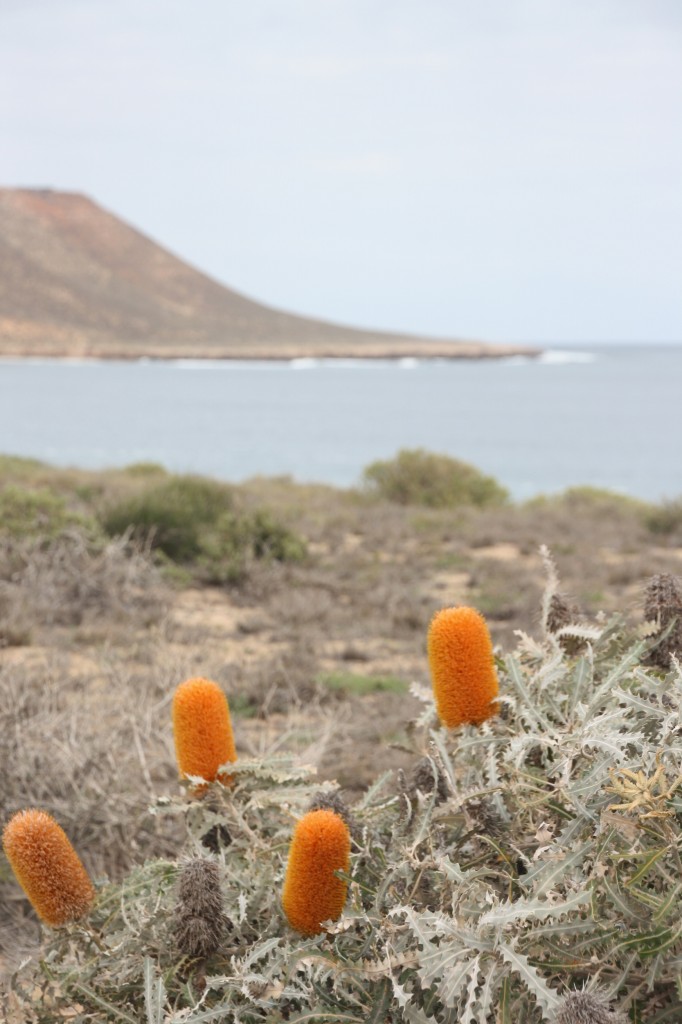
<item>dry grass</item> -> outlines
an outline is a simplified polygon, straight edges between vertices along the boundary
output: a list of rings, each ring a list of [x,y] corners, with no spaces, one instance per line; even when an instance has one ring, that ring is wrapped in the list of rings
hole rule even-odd
[[[150,625],[159,619],[163,610],[160,579],[146,552],[123,537],[102,545],[93,546],[84,533],[76,529],[70,529],[49,545],[37,538],[19,539],[0,535],[0,647],[29,642],[35,627],[76,625],[105,620],[113,626],[124,625],[134,619],[139,624]]]

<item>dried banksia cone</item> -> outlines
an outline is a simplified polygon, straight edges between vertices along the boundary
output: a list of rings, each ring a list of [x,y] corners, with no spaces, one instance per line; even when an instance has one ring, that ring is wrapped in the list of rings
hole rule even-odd
[[[80,919],[88,912],[94,899],[95,891],[89,876],[62,828],[48,813],[34,809],[18,811],[6,825],[3,832],[3,847],[16,877],[40,918],[48,925],[55,927]]]
[[[321,791],[312,798],[307,809],[308,812],[321,809],[330,810],[339,815],[343,820],[352,832],[355,823],[350,810],[338,792],[332,791]]]
[[[203,678],[192,678],[179,685],[175,691],[172,713],[176,755],[181,776],[199,776],[208,781],[216,781],[220,765],[237,760],[227,697],[216,683]],[[222,772],[219,780],[225,784],[230,781],[230,776]]]
[[[564,594],[554,593],[550,598],[546,624],[548,632],[555,634],[562,629],[579,621],[581,617],[580,610],[576,604],[570,601]]]
[[[679,657],[682,653],[682,594],[674,576],[666,573],[652,576],[645,593],[645,607],[644,612],[646,620],[657,624],[659,634],[670,628],[668,635],[649,652],[647,659],[649,663],[667,670],[671,665],[671,655],[675,654]]]
[[[473,608],[461,606],[443,609],[434,616],[429,627],[427,650],[437,711],[442,724],[451,728],[467,723],[479,724],[497,713],[496,698],[499,690],[490,635],[484,618]]]
[[[565,595],[556,592],[551,595],[547,611],[546,624],[547,631],[554,636],[562,630],[579,622],[581,618],[581,612],[577,605],[569,601]],[[572,635],[568,632],[559,638],[560,645],[569,655],[578,653],[585,645],[584,639]]]
[[[575,991],[566,996],[559,1010],[556,1020],[556,1024],[627,1024],[627,1017],[619,1011],[612,1010],[607,1001],[598,993],[590,993],[583,991]]]
[[[181,871],[178,887],[178,900],[175,912],[174,932],[177,945],[181,952],[192,958],[207,957],[216,952],[225,933],[227,921],[224,913],[218,864],[200,857],[187,862]]]
[[[290,848],[282,899],[284,911],[291,926],[303,935],[311,936],[322,932],[322,921],[337,920],[341,914],[347,897],[347,883],[333,873],[339,870],[349,872],[350,836],[347,825],[339,815],[327,808],[307,812],[297,823]]]

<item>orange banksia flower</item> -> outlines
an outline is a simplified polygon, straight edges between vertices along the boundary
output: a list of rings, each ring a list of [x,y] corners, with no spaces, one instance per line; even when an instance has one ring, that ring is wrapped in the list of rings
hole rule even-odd
[[[216,781],[219,767],[227,762],[237,760],[227,697],[216,683],[203,678],[192,678],[179,685],[175,691],[172,713],[176,756],[181,775],[199,776],[208,781]],[[230,781],[230,776],[222,774],[219,781],[226,783]]]
[[[339,919],[347,897],[347,883],[333,874],[338,870],[349,871],[350,834],[347,826],[339,815],[329,809],[318,809],[307,813],[297,822],[290,848],[282,899],[283,908],[291,926],[303,935],[311,936],[322,932],[322,921]]]
[[[3,847],[16,877],[40,918],[49,925],[56,927],[82,918],[91,907],[95,893],[92,883],[83,865],[63,830],[51,816],[43,811],[32,809],[17,812],[6,825],[3,832]]]
[[[495,669],[491,638],[484,618],[473,608],[462,606],[442,609],[434,616],[428,631],[428,657],[438,715],[444,725],[451,728],[465,723],[478,724],[497,713],[497,705],[492,703],[498,694],[498,681]]]

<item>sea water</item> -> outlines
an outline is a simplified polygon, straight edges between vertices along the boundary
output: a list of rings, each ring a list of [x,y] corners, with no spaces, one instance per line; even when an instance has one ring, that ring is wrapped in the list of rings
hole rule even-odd
[[[30,456],[58,465],[98,468],[153,461],[176,471],[202,473],[237,482],[254,475],[290,475],[299,480],[349,485],[357,482],[364,466],[376,459],[392,457],[400,448],[423,448],[456,456],[498,478],[519,499],[583,484],[609,488],[652,500],[682,495],[682,346],[594,346],[549,350],[537,360],[518,357],[489,361],[442,361],[411,359],[384,361],[300,359],[284,362],[178,360],[125,362],[50,360],[0,360],[0,453]]]

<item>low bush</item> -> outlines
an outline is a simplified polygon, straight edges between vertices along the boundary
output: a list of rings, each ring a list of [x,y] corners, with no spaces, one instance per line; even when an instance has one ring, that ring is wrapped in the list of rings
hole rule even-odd
[[[540,495],[525,502],[525,507],[531,509],[556,508],[564,508],[573,515],[587,516],[604,515],[620,518],[641,518],[651,510],[651,506],[639,499],[612,490],[586,485],[569,487],[558,494]]]
[[[197,557],[202,551],[201,535],[202,527],[215,524],[220,517],[232,508],[232,495],[228,486],[193,476],[178,476],[151,486],[128,498],[123,499],[109,506],[102,514],[102,525],[110,536],[120,535],[132,529],[134,535],[162,552],[174,561],[187,561]]]
[[[682,497],[664,501],[660,505],[653,507],[646,517],[646,524],[651,533],[659,536],[670,537],[674,535],[682,535]]]
[[[201,580],[208,583],[238,583],[244,578],[251,560],[292,562],[305,558],[306,548],[304,541],[266,510],[235,510],[232,490],[226,485],[199,477],[179,476],[157,483],[106,508],[102,514],[102,526],[110,536],[119,536],[131,531],[133,537],[177,564],[193,567]]]
[[[0,491],[0,535],[16,539],[39,538],[44,541],[51,541],[72,527],[87,527],[92,531],[96,531],[95,523],[68,509],[64,499],[51,491],[27,489],[11,484]]]
[[[421,505],[436,508],[443,508],[470,505],[480,508],[503,505],[508,499],[508,492],[493,478],[485,475],[472,466],[446,455],[433,453],[420,449],[403,449],[391,460],[373,462],[364,470],[362,480],[365,492],[388,501],[404,505]]]

